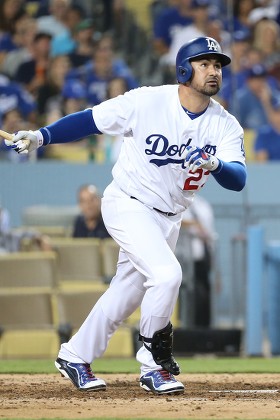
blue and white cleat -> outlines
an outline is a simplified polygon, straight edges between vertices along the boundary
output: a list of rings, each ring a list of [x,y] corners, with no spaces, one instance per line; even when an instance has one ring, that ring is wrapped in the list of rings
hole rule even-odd
[[[83,363],[74,363],[58,358],[55,362],[55,366],[60,372],[62,376],[71,380],[75,387],[81,391],[91,391],[106,390],[106,384],[104,380],[95,377],[94,373],[93,373],[89,364]]]
[[[140,379],[140,387],[149,392],[152,392],[156,394],[175,394],[184,392],[184,385],[180,382],[176,380],[172,374],[165,370],[157,370],[155,371],[151,371],[144,375]]]

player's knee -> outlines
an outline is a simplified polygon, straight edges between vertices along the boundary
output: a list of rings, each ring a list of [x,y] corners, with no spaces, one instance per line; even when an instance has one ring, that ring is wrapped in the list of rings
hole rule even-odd
[[[179,289],[180,286],[182,281],[182,271],[181,267],[179,263],[175,264],[177,265],[173,265],[172,269],[167,272],[165,276],[164,281],[166,286],[171,292],[175,290]]]
[[[166,291],[170,291],[171,293],[179,288],[182,280],[182,270],[180,265],[177,261],[176,265],[175,263],[171,265],[165,265],[161,267],[154,270],[154,280],[155,284],[157,284],[161,286],[163,286]]]

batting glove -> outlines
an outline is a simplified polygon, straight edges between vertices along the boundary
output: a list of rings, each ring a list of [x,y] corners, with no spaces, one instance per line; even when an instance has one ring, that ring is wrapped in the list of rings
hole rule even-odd
[[[35,150],[43,145],[43,137],[40,131],[38,130],[34,131],[28,130],[30,131],[19,131],[13,136],[13,140],[9,141],[10,140],[5,140],[5,144],[8,146],[11,146],[14,150],[20,154],[27,153],[29,153]]]
[[[197,169],[202,168],[211,171],[213,171],[217,169],[219,165],[219,159],[212,155],[207,153],[202,149],[194,146],[188,146],[186,149],[186,154],[185,161],[188,163],[190,171],[195,172]]]

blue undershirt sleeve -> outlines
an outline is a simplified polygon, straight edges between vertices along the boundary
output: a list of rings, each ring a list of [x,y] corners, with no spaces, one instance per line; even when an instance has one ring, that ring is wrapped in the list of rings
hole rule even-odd
[[[63,143],[71,142],[77,140],[87,137],[94,134],[102,134],[98,129],[93,118],[91,109],[86,110],[70,114],[47,126],[40,128],[40,132],[42,133],[44,140],[43,145]]]
[[[228,162],[220,161],[221,165],[220,164],[216,171],[211,172],[216,181],[223,187],[230,190],[237,191],[241,191],[244,187],[246,183],[247,173],[246,166],[241,163],[236,161]]]

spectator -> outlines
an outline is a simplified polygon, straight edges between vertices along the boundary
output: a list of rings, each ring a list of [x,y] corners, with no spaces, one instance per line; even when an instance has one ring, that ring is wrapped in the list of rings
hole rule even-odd
[[[76,44],[75,48],[69,55],[71,62],[72,66],[76,68],[85,64],[89,62],[94,53],[94,49],[95,45],[94,36],[95,32],[93,22],[91,19],[86,19],[76,25],[74,33],[74,37]]]
[[[38,26],[38,30],[41,32],[48,33],[53,37],[58,35],[62,33],[67,29],[66,23],[66,18],[70,5],[70,0],[49,0],[49,12],[47,15],[41,16],[37,18]]]
[[[260,65],[254,65],[249,71],[245,86],[244,86],[237,90],[236,95],[236,100],[238,104],[238,108],[236,111],[236,115],[244,129],[256,129],[263,125],[267,124],[273,116],[276,108],[280,105],[280,91],[274,78],[268,75],[264,66]]]
[[[280,160],[280,103],[273,105],[272,98],[272,94],[271,90],[267,84],[260,91],[259,95],[266,113],[268,122],[264,125],[259,127],[256,131],[256,135],[254,147],[256,159],[258,161],[276,161]]]
[[[2,120],[1,127],[4,131],[9,132],[14,132],[19,130],[23,126],[27,127],[27,123],[24,119],[18,108],[14,104],[14,108],[10,108],[6,110],[6,111],[2,113]],[[9,161],[14,162],[25,162],[29,160],[36,160],[38,156],[42,156],[42,154],[32,153],[30,156],[26,155],[21,156],[11,152],[13,151],[5,145],[3,141],[0,144],[0,159]]]
[[[161,57],[168,53],[170,47],[172,42],[173,37],[177,30],[183,27],[192,23],[191,4],[191,0],[178,0],[177,5],[171,6],[163,9],[156,17],[154,22],[153,35],[153,43],[155,52]]]
[[[256,136],[254,146],[255,158],[258,162],[275,161],[280,161],[280,112],[278,109],[278,118],[275,118],[274,122],[263,126],[256,130]]]
[[[53,37],[51,45],[51,53],[52,57],[57,56],[55,55],[69,54],[75,50],[77,44],[74,36],[75,34],[75,29],[79,23],[83,20],[84,16],[83,10],[79,6],[75,6],[71,5],[66,13],[65,19],[65,23],[66,27],[64,31]]]
[[[72,78],[78,79],[84,83],[85,83],[87,92],[87,101],[90,107],[91,106],[101,103],[106,99],[106,92],[109,81],[116,77],[121,77],[125,79],[129,89],[138,87],[138,84],[133,76],[131,71],[124,61],[117,57],[113,49],[113,42],[110,35],[105,34],[96,45],[95,51],[91,60],[83,66],[69,72],[67,78],[74,79]]]
[[[35,18],[39,18],[38,17],[47,15],[49,12],[49,0],[39,0],[34,2],[33,0],[27,0],[25,5],[25,9],[28,13],[31,16]]]
[[[233,32],[241,30],[251,30],[252,24],[249,18],[251,12],[256,6],[256,0],[233,0],[233,19],[227,20],[225,24],[225,29],[229,31],[229,32]]]
[[[177,29],[172,38],[168,53],[166,54],[165,63],[173,66],[172,71],[174,74],[174,69],[176,58],[177,53],[181,46],[185,43],[196,37],[206,36],[209,34],[207,33],[209,26],[209,12],[210,0],[192,0],[192,14],[193,22],[186,26]]]
[[[19,67],[22,63],[31,59],[32,55],[33,42],[37,31],[37,24],[35,19],[25,14],[18,18],[15,22],[15,30],[14,34],[13,39],[17,47],[11,51],[7,52],[2,64],[2,71],[7,75],[12,78],[14,78]]]
[[[65,82],[59,95],[52,98],[48,101],[47,108],[47,116],[46,120],[47,124],[50,124],[57,120],[57,119],[69,114],[70,113],[77,112],[85,109],[87,104],[86,103],[86,89],[82,82],[78,80],[72,80],[70,79]]]
[[[235,93],[237,89],[243,87],[246,80],[248,72],[248,65],[249,67],[248,58],[250,53],[250,49],[251,31],[242,29],[234,32],[232,38],[231,46],[231,50],[230,54],[232,59],[232,63],[231,68],[226,70],[223,74],[223,85],[221,90],[219,94],[220,101],[224,107],[234,112],[235,108]]]
[[[22,6],[22,0],[2,0],[0,3],[0,66],[8,52],[16,49],[17,47],[13,39],[13,36],[15,28],[15,23],[19,16],[25,13]]]
[[[279,25],[272,19],[263,19],[256,23],[254,30],[253,46],[259,50],[263,53],[263,63],[267,68],[272,70],[274,66],[279,65],[280,61],[280,40],[279,42],[280,30]]]
[[[101,214],[101,198],[96,187],[93,185],[84,185],[79,188],[78,194],[78,202],[81,210],[81,214],[75,219],[73,233],[73,237],[93,237],[102,239],[106,238],[110,236],[105,227]]]
[[[37,102],[38,106],[38,111],[40,118],[45,120],[47,113],[51,112],[53,107],[57,101],[61,102],[61,92],[63,88],[65,82],[65,78],[71,67],[70,61],[67,55],[60,55],[50,59],[48,70],[47,68],[46,82],[38,88]]]
[[[18,84],[14,82],[10,81],[10,79],[0,74],[0,123],[2,124],[2,116],[12,109],[17,109],[20,113],[23,119],[30,122],[35,122],[37,114],[37,107],[36,103],[31,95],[23,88]]]
[[[20,83],[36,98],[37,98],[38,89],[46,82],[47,78],[47,72],[50,61],[50,48],[51,36],[47,33],[38,32],[35,36],[33,42],[32,55],[31,59],[23,63],[19,66],[15,76],[15,80]]]
[[[0,5],[0,34],[4,34],[6,33],[10,34],[13,32],[14,28],[14,21],[19,12],[23,11],[23,0],[1,0]]]
[[[212,207],[205,199],[197,195],[192,204],[183,214],[182,225],[182,233],[185,231],[190,239],[190,245],[191,256],[194,266],[194,277],[193,281],[194,287],[194,327],[209,327],[211,323],[211,272],[213,269],[214,254],[216,235],[214,224],[214,215]]]
[[[251,25],[254,26],[261,20],[272,19],[274,20],[277,19],[277,14],[279,10],[279,1],[277,0],[257,0],[256,3],[255,7],[249,14],[248,19]]]

